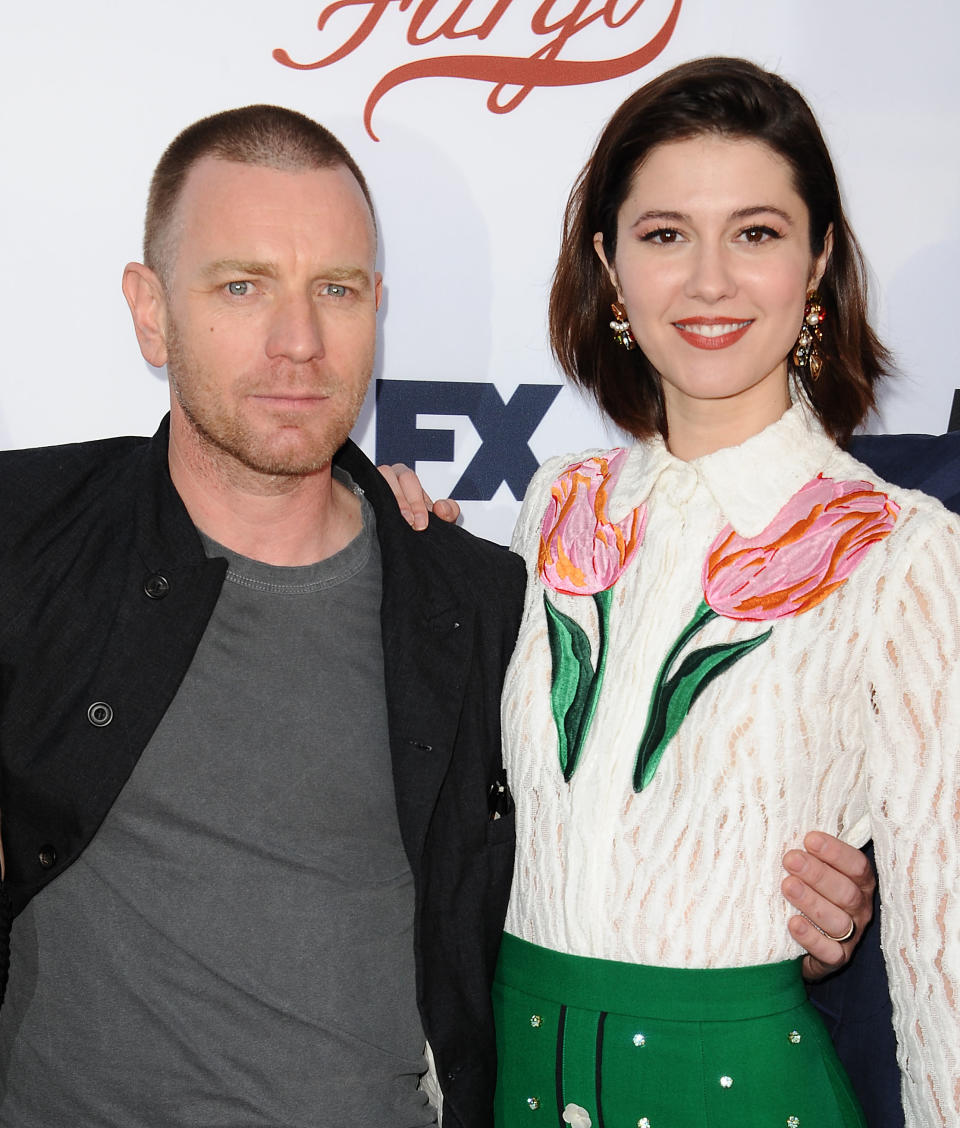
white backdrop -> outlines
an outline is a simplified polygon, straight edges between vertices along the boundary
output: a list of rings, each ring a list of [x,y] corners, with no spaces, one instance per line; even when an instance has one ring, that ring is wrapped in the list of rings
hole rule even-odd
[[[371,182],[381,228],[386,297],[376,375],[399,423],[381,419],[381,442],[409,437],[412,450],[433,454],[418,467],[434,492],[449,493],[487,439],[485,489],[498,440],[497,411],[521,385],[555,385],[560,381],[545,344],[545,304],[566,193],[607,116],[635,86],[677,62],[703,54],[739,54],[779,71],[801,88],[821,120],[839,169],[852,219],[873,270],[875,322],[896,353],[903,376],[885,396],[875,430],[945,431],[956,385],[953,307],[960,213],[960,79],[955,58],[960,16],[955,0],[764,0],[278,0],[171,0],[151,5],[122,0],[22,2],[6,8],[0,52],[4,170],[0,191],[3,239],[0,300],[6,361],[0,402],[0,446],[26,446],[126,433],[151,433],[166,406],[166,383],[141,360],[118,287],[122,266],[138,256],[148,177],[161,151],[183,125],[222,108],[260,101],[282,103],[323,121],[347,144]],[[555,398],[528,443],[536,458],[606,440],[596,413],[565,388]],[[505,540],[518,504],[504,481],[491,501],[464,503],[468,527]],[[648,63],[604,81],[495,90],[498,81],[562,82],[584,74],[566,63],[594,62],[589,78],[626,69],[652,40]],[[377,453],[377,409],[371,393],[355,435],[369,454]],[[373,110],[374,141],[363,126],[370,92],[390,74],[408,80],[386,91]],[[501,453],[519,475],[528,438],[521,426]],[[297,70],[274,57],[283,51],[291,62],[309,65],[339,52],[343,57],[322,67]],[[404,381],[444,381],[435,398]],[[511,112],[490,112],[491,96],[501,107],[515,99]]]

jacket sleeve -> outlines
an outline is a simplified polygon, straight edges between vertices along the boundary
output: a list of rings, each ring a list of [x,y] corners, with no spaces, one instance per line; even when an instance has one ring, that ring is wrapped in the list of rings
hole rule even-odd
[[[903,544],[877,586],[875,623],[868,658],[864,706],[868,737],[867,786],[883,908],[882,937],[893,1005],[906,1125],[915,1128],[960,1123],[960,855],[960,522],[942,510],[926,510],[914,528],[904,529]]]
[[[8,978],[10,954],[10,938],[13,916],[12,905],[4,881],[0,879],[0,1007],[3,1002]],[[2,818],[0,818],[0,833],[2,833]]]

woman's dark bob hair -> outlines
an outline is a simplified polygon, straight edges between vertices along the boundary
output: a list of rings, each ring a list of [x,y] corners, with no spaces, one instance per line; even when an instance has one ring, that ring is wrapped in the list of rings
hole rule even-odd
[[[811,254],[821,254],[828,229],[833,228],[833,247],[819,291],[826,318],[820,351],[824,364],[817,380],[788,362],[804,393],[829,435],[843,444],[874,405],[876,382],[890,372],[890,357],[867,323],[866,275],[861,252],[844,214],[834,168],[816,120],[802,96],[784,80],[746,60],[720,57],[696,60],[675,67],[638,90],[615,111],[573,189],[566,210],[562,243],[551,294],[549,311],[551,344],[560,366],[575,383],[590,391],[610,418],[638,439],[668,432],[659,376],[639,348],[627,351],[616,343],[609,326],[615,291],[594,248],[594,233],[601,232],[607,261],[615,261],[618,214],[637,171],[656,146],[705,134],[760,141],[782,157],[792,170],[794,185],[809,210]]]

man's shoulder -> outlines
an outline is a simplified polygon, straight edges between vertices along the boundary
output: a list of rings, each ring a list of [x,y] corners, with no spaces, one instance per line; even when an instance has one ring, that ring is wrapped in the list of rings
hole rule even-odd
[[[431,516],[429,527],[426,534],[437,550],[449,555],[459,563],[464,570],[484,578],[494,584],[524,587],[526,574],[522,559],[506,547],[475,535],[461,527]]]
[[[960,512],[960,432],[951,432],[941,435],[911,434],[907,435],[862,435],[852,439],[848,449],[855,458],[869,466],[886,481],[906,488],[919,490],[938,498],[950,509]]]
[[[855,436],[850,440],[849,450],[857,457],[865,461],[868,457],[899,462],[918,457],[925,461],[941,461],[960,458],[960,430],[941,434],[864,434]]]
[[[456,525],[431,517],[429,527],[425,532],[413,532],[401,516],[392,493],[375,467],[353,442],[348,442],[338,453],[335,461],[349,473],[356,484],[362,488],[376,513],[381,544],[391,552],[414,557],[421,565],[430,564],[457,573],[486,589],[490,585],[523,586],[525,573],[522,561],[505,547],[479,537]]]
[[[107,541],[129,523],[132,499],[150,440],[137,437],[123,437],[45,447],[0,451],[0,526],[7,557],[17,544],[30,555],[55,538],[65,543],[86,537],[96,527]]]
[[[79,464],[98,463],[115,457],[122,456],[149,443],[149,438],[145,436],[117,436],[85,441],[36,447],[16,448],[0,450],[0,463],[29,466],[47,466],[53,464]]]
[[[84,442],[0,451],[0,496],[23,498],[25,492],[47,489],[56,492],[75,489],[78,483],[116,468],[121,471],[131,458],[144,450],[149,442],[148,438],[126,436]]]

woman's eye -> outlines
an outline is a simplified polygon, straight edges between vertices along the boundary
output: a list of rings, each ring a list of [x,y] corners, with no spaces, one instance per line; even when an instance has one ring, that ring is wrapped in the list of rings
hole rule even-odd
[[[245,296],[250,292],[251,284],[246,281],[230,281],[226,286],[227,292],[232,296]]]
[[[676,243],[680,241],[681,237],[680,233],[674,229],[667,229],[663,228],[649,232],[642,236],[642,240],[648,242],[652,242],[663,245],[667,245]]]
[[[769,227],[765,226],[754,226],[744,230],[740,235],[746,242],[754,244],[759,244],[771,239],[780,239],[780,233]]]

